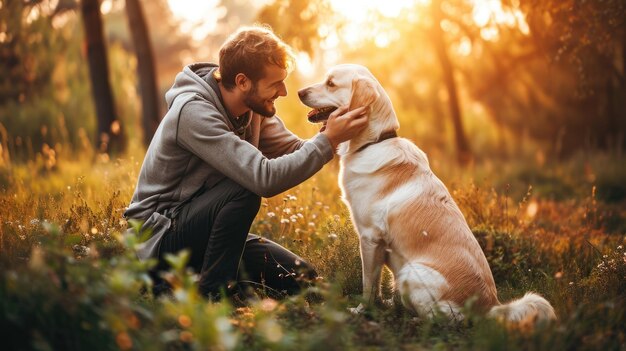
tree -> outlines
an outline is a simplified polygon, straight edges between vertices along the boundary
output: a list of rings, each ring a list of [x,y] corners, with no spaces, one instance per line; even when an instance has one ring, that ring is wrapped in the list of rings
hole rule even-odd
[[[328,1],[324,0],[297,0],[293,1],[283,0],[276,0],[262,8],[257,18],[260,22],[269,24],[279,36],[296,50],[307,53],[310,57],[314,57],[314,52],[320,39],[319,29],[321,24],[327,24],[332,18],[332,12]]]
[[[98,0],[82,0],[80,8],[83,20],[83,25],[85,36],[85,43],[94,100],[96,106],[96,110],[98,125],[97,149],[101,152],[106,153],[115,153],[123,151],[125,144],[121,122],[117,116],[114,103],[109,80],[109,71],[106,46],[104,40],[102,19],[100,9],[100,4]]]
[[[157,80],[153,50],[145,19],[141,5],[139,0],[126,0],[126,10],[130,31],[136,54],[141,98],[143,135],[144,145],[148,146],[159,124],[161,116],[159,109],[157,86]]]
[[[517,3],[505,2],[504,10],[522,12],[525,26],[508,26],[496,23],[488,24],[498,31],[498,40],[476,42],[481,54],[472,58],[463,71],[472,97],[484,104],[501,124],[518,135],[526,135],[546,146],[548,151],[558,156],[565,156],[581,148],[626,149],[626,110],[622,108],[626,93],[626,3],[621,0],[608,0],[603,2],[567,0],[563,1],[524,0]]]
[[[443,77],[448,95],[448,101],[450,117],[453,123],[457,156],[457,161],[462,165],[467,164],[471,159],[471,152],[463,125],[457,86],[454,76],[454,69],[447,50],[447,44],[445,40],[444,33],[441,27],[441,21],[445,18],[441,8],[442,4],[442,0],[432,0],[431,7],[432,21],[431,36],[434,47],[441,66]]]

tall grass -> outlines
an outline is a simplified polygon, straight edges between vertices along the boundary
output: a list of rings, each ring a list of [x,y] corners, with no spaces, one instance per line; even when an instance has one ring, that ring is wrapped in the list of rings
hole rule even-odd
[[[207,302],[196,293],[194,276],[185,269],[186,254],[169,257],[173,268],[167,279],[176,287],[172,297],[156,297],[144,292],[151,282],[146,273],[150,264],[134,260],[135,237],[120,235],[128,227],[121,215],[133,192],[140,164],[140,157],[112,160],[91,155],[74,160],[58,154],[53,167],[48,167],[44,156],[25,164],[4,164],[0,170],[0,323],[9,349],[236,349],[308,350],[383,349],[434,349],[525,350],[570,349],[609,350],[626,349],[626,244],[626,214],[623,181],[626,177],[626,167],[620,157],[603,154],[581,155],[566,162],[539,166],[533,161],[474,165],[466,171],[433,159],[433,170],[444,180],[465,215],[492,268],[502,302],[532,290],[543,294],[556,308],[559,322],[529,330],[522,327],[511,329],[472,313],[460,324],[441,319],[423,320],[400,308],[371,307],[364,315],[352,316],[346,309],[359,303],[361,285],[358,240],[337,186],[337,162],[331,163],[309,181],[274,198],[264,199],[251,231],[275,240],[313,263],[321,277],[316,285],[301,295],[277,301],[263,294],[243,307]],[[391,275],[387,270],[382,280],[385,297],[392,297]]]

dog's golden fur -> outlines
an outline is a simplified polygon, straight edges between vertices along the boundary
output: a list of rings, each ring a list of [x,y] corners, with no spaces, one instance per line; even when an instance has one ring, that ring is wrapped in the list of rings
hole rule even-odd
[[[498,301],[496,287],[486,258],[460,210],[445,186],[431,171],[426,154],[405,138],[393,138],[380,141],[380,136],[396,130],[399,126],[391,101],[381,86],[366,68],[358,65],[341,65],[331,69],[325,81],[301,90],[299,94],[302,101],[312,108],[336,107],[349,104],[351,108],[370,106],[367,126],[361,134],[340,146],[341,163],[340,182],[344,200],[350,209],[351,217],[359,235],[363,273],[364,300],[370,303],[380,298],[379,284],[382,266],[386,264],[394,274],[396,289],[406,307],[420,314],[433,314],[437,310],[457,319],[462,318],[461,309],[469,299],[474,299],[473,308],[508,321],[518,322],[529,318],[546,319],[556,318],[552,307],[547,300],[534,293],[528,293],[522,298],[503,305]],[[353,310],[359,311],[362,306]]]

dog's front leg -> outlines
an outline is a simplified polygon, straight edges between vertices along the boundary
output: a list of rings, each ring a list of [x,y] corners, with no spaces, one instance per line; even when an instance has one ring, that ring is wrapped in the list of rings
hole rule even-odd
[[[364,300],[368,305],[382,300],[380,293],[380,283],[382,268],[385,261],[385,245],[380,239],[369,235],[361,235],[360,246],[362,265],[363,295]]]

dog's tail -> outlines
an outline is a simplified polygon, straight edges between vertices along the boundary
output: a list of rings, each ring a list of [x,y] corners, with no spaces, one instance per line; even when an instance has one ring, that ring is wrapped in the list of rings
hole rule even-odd
[[[493,306],[488,313],[488,316],[493,317],[502,321],[517,324],[524,324],[528,323],[533,324],[538,321],[547,321],[556,320],[556,315],[554,309],[546,299],[536,293],[528,292],[521,298],[509,302],[505,304]]]

